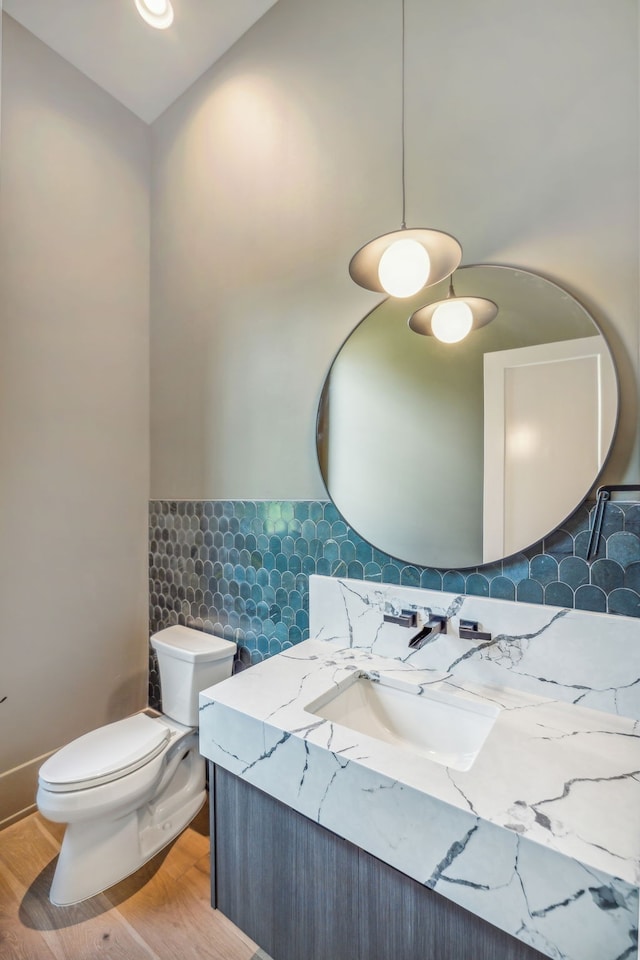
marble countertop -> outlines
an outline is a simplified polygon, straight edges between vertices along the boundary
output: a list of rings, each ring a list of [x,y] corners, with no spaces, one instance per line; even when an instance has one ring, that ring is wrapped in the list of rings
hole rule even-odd
[[[637,957],[638,889],[640,882],[640,724],[634,719],[504,686],[491,685],[428,666],[428,651],[416,659],[392,655],[407,633],[391,626],[384,656],[341,639],[311,639],[201,693],[200,750],[206,757],[407,874],[553,958],[572,960],[618,960]],[[471,769],[462,772],[309,713],[307,706],[351,677],[355,671],[403,681],[497,707],[500,712]]]

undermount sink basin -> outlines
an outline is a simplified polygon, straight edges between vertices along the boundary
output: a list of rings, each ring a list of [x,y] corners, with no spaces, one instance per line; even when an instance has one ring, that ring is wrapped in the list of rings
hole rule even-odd
[[[306,706],[308,712],[366,735],[421,755],[433,761],[460,771],[470,770],[501,710],[493,705],[469,700],[449,693],[374,674],[355,673],[352,677]]]

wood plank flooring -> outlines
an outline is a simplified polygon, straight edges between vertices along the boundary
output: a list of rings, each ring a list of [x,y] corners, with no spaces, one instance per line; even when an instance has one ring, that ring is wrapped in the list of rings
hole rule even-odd
[[[132,876],[82,904],[63,908],[51,906],[48,896],[63,829],[35,813],[0,832],[0,960],[176,960],[257,960],[265,956],[254,943],[221,914],[210,907],[208,812],[207,806],[178,838]]]

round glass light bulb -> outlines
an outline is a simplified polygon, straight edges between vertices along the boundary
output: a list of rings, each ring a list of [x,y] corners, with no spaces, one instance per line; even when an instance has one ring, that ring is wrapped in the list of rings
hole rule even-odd
[[[379,281],[385,291],[391,296],[405,298],[417,293],[427,282],[430,270],[430,259],[424,246],[415,240],[406,238],[395,241],[389,246],[381,256],[378,268]]]
[[[174,17],[174,12],[170,0],[135,0],[135,5],[141,17],[150,25],[158,29],[166,29],[172,24]]]
[[[452,299],[445,301],[436,308],[431,319],[431,328],[434,336],[444,343],[455,343],[464,339],[471,330],[473,323],[473,314],[470,307],[463,299]]]

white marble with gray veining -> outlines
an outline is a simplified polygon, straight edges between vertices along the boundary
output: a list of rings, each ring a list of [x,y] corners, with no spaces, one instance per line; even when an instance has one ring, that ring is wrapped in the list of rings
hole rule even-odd
[[[405,662],[455,673],[459,679],[478,679],[485,684],[503,686],[640,719],[640,623],[638,619],[577,610],[460,595],[352,580],[313,576],[310,580],[310,636],[322,639],[334,638],[339,642],[400,658]],[[432,612],[452,617],[450,631],[417,652],[407,650],[403,640],[406,630],[381,623],[383,614],[396,612],[412,608],[426,620]],[[457,628],[460,618],[478,621],[480,629],[493,635],[490,642],[458,639]]]
[[[206,757],[467,909],[557,960],[629,960],[637,958],[638,888],[640,881],[640,735],[638,691],[640,672],[640,620],[354,581],[312,576],[310,606],[312,638],[201,694],[201,751]],[[316,716],[305,707],[353,675],[354,671],[398,679],[500,707],[498,718],[471,769],[461,772]],[[383,613],[415,608],[424,621],[434,611],[450,615],[448,635],[439,635],[416,652],[408,649],[407,639],[417,631],[382,622]],[[460,613],[493,635],[491,641],[460,640],[456,632]]]

